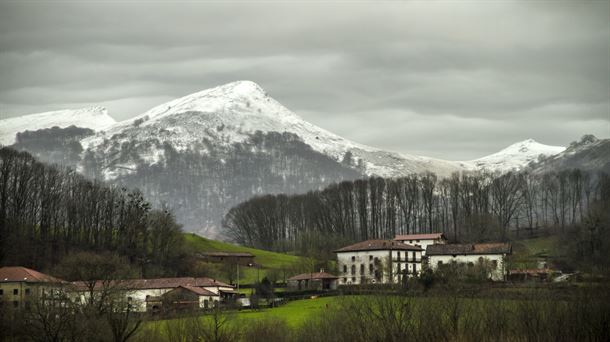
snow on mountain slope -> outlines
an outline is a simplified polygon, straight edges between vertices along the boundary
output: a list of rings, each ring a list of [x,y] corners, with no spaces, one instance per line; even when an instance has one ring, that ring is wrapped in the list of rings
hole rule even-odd
[[[5,145],[10,145],[15,143],[16,133],[28,130],[33,131],[46,128],[50,128],[55,126],[63,128],[73,125],[79,127],[92,129],[96,131],[102,130],[115,124],[116,122],[113,118],[109,116],[106,109],[102,107],[90,107],[88,108],[63,110],[40,113],[11,118],[0,120],[0,144]]]
[[[454,171],[463,169],[460,163],[431,158],[407,155],[385,151],[350,141],[307,122],[272,98],[258,85],[250,81],[237,81],[189,95],[158,106],[132,119],[118,123],[105,132],[82,140],[83,148],[100,147],[107,138],[119,143],[138,141],[142,142],[154,139],[160,142],[168,142],[178,150],[184,150],[205,139],[216,145],[227,145],[244,141],[256,131],[269,132],[287,132],[295,134],[315,150],[340,162],[349,151],[355,162],[364,165],[366,174],[391,177],[432,170],[441,175],[447,175]],[[152,143],[149,148],[141,157],[149,163],[157,162],[161,152]],[[123,169],[129,166],[121,165]]]
[[[537,161],[539,156],[542,155],[545,157],[552,156],[560,153],[567,148],[559,146],[553,146],[541,144],[532,139],[528,139],[523,141],[513,144],[498,152],[472,161],[464,162],[467,164],[471,164],[473,169],[483,169],[494,172],[506,172],[512,170],[519,170],[526,166],[533,161]]]

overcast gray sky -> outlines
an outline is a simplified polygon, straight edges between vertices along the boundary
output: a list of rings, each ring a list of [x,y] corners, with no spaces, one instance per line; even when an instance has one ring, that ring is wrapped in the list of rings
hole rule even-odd
[[[607,139],[610,135],[610,1],[506,1],[328,2],[201,2],[87,1],[0,1],[0,116],[5,117],[59,109],[103,105],[116,120],[128,119],[160,103],[227,82],[246,79],[260,84],[270,95],[308,121],[357,142],[390,150],[456,160],[470,159],[492,153],[516,141],[532,138],[546,144],[565,145],[588,132]]]

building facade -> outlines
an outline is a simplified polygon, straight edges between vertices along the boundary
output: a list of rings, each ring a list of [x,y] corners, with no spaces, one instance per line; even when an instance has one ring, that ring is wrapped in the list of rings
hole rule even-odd
[[[453,263],[461,263],[469,266],[482,265],[489,267],[489,279],[496,281],[501,281],[506,279],[507,274],[506,257],[512,253],[512,248],[510,244],[504,243],[484,243],[480,244],[444,244],[428,245],[426,253],[428,266],[434,271],[443,265],[449,265]]]
[[[418,275],[422,268],[422,248],[390,240],[367,240],[334,251],[337,256],[337,264],[339,271],[338,285],[382,284],[399,283],[406,277]]]
[[[398,235],[393,239],[396,241],[415,246],[423,248],[422,256],[426,256],[426,250],[427,246],[435,244],[446,244],[447,240],[443,233],[432,233],[428,234],[414,234]]]
[[[63,286],[68,283],[52,276],[24,267],[17,266],[13,267],[0,267],[0,305],[9,305],[15,308],[25,308],[29,306],[33,300],[63,300],[62,295]]]

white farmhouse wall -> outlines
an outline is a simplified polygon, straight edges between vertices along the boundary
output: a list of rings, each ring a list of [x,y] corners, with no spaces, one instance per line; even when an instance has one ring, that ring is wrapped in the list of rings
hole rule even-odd
[[[379,282],[375,277],[375,272],[382,272],[383,275],[380,282],[385,284],[389,281],[389,275],[387,274],[389,270],[389,250],[376,250],[374,251],[353,251],[337,253],[337,259],[339,271],[339,284],[343,285],[348,284],[354,285],[363,283],[361,277],[364,277],[364,283],[375,283]],[[361,265],[364,265],[364,274],[361,274]],[[373,273],[370,272],[370,264],[373,264]],[[352,266],[355,266],[355,273],[352,275]],[[378,264],[375,263],[375,259],[379,260]]]
[[[499,281],[503,280],[506,273],[505,256],[501,254],[475,254],[461,255],[428,255],[428,264],[430,268],[434,270],[438,268],[439,261],[443,264],[451,264],[452,262],[469,264],[470,263],[477,264],[481,258],[486,259],[490,262],[497,261],[497,267],[491,272],[490,276],[492,280]]]

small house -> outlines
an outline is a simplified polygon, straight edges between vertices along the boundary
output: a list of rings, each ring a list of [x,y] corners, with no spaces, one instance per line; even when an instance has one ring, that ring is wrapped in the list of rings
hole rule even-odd
[[[307,273],[296,275],[288,279],[288,289],[293,291],[308,290],[335,290],[337,287],[337,281],[338,277],[331,274],[325,272],[322,270],[319,272],[311,273]]]

